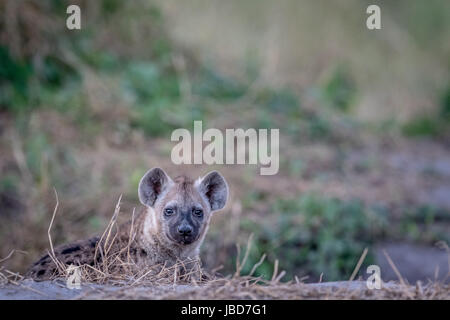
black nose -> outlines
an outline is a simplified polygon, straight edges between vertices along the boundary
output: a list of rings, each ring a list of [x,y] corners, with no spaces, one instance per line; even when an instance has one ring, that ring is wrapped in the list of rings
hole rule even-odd
[[[192,232],[192,227],[188,225],[181,225],[179,226],[178,226],[177,230],[179,234],[184,235],[190,235]]]

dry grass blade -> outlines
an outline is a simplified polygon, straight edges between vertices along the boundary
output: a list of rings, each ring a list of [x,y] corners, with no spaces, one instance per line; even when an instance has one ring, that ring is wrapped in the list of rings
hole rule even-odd
[[[446,275],[442,281],[444,284],[450,277],[450,249],[448,245],[445,241],[440,241],[435,244],[440,248],[446,250],[447,254],[447,256],[448,270]]]
[[[131,221],[131,225],[129,235],[129,239],[127,247],[127,262],[130,263],[130,248],[131,244],[134,240],[135,239],[134,226],[135,212],[135,208],[133,208],[132,216]]]
[[[264,261],[266,257],[266,256],[265,252],[260,259],[252,268],[250,274],[249,272],[249,276],[252,276],[256,270]]]
[[[285,276],[286,272],[284,270],[272,281],[275,285],[277,283]]]
[[[241,263],[241,267],[244,267],[247,261],[252,245],[252,243],[254,235],[255,234],[251,233],[248,240],[246,250],[244,254],[244,257]]]
[[[122,196],[121,194],[116,205],[113,216],[107,229],[107,238],[106,236],[104,247],[106,248],[108,244],[110,244],[109,245],[108,249],[105,249],[105,253],[107,254],[109,252],[117,234],[115,232],[113,240],[109,241],[111,236],[111,234],[113,227],[117,226],[116,222],[119,214],[120,212],[120,204]]]
[[[13,254],[17,252],[23,254],[27,254],[27,252],[20,250],[14,249],[12,250],[11,250],[9,254],[4,258],[0,259],[0,263],[2,263],[10,259],[13,255]]]
[[[236,249],[237,253],[236,260],[236,270],[233,276],[233,277],[237,277],[239,276],[241,271],[240,260],[240,252],[241,250],[239,244],[236,244]]]
[[[0,284],[15,283],[15,282],[23,279],[24,277],[17,273],[11,271],[2,266],[0,266]],[[8,260],[17,252],[24,254],[26,254],[26,252],[14,249],[10,251],[10,253],[4,258],[0,259],[0,263],[2,263]]]
[[[278,267],[279,263],[278,259],[276,259],[274,265],[274,269],[271,281],[272,283],[275,280],[278,272]]]
[[[412,300],[413,298],[413,296],[409,293],[407,284],[406,283],[401,275],[399,271],[386,251],[387,250],[383,250],[383,253],[387,259],[389,264],[397,276],[400,282],[405,289],[408,295]]]
[[[54,221],[59,205],[59,200],[57,192],[55,188],[54,187],[55,199],[56,197],[56,202],[47,234],[48,234],[49,243],[50,247],[50,252],[49,250],[48,254],[56,266],[58,271],[60,274],[64,274],[66,272],[66,268],[64,264],[60,262],[57,258],[54,250],[53,243],[51,236],[51,231]]]
[[[243,258],[241,262],[240,259],[240,247],[237,243],[236,245],[237,249],[236,270],[234,276],[235,277],[236,277],[240,276],[242,269],[245,265],[247,261],[252,245],[254,235],[252,232],[252,235],[251,233],[247,242],[246,250]]]
[[[355,278],[366,256],[368,252],[368,250],[369,249],[365,248],[353,272],[352,273],[351,277],[350,277],[349,281],[353,281]]]
[[[117,218],[119,214],[120,210],[120,204],[122,196],[121,194],[116,204],[114,212],[112,217],[96,246],[94,255],[94,259],[96,262],[98,255],[99,251],[100,253],[103,268],[104,270],[103,271],[107,273],[108,266],[108,262],[107,255],[109,250],[106,249],[108,244],[112,229],[115,226]]]

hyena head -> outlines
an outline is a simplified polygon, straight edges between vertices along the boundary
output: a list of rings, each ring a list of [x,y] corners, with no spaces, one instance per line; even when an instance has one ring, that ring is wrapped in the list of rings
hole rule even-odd
[[[200,245],[206,233],[212,213],[223,208],[227,202],[228,194],[228,186],[222,175],[216,171],[211,172],[205,176],[198,179],[194,182],[186,177],[178,177],[172,180],[161,168],[153,168],[146,173],[140,181],[138,190],[140,201],[146,206],[150,208],[149,213],[153,221],[152,225],[156,226],[156,231],[158,235],[166,244],[179,246]]]

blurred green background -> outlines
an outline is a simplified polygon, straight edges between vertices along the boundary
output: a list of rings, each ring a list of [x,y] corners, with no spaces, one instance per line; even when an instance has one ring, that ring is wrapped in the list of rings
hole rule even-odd
[[[428,263],[414,256],[415,249],[426,247],[431,253],[437,240],[450,242],[450,2],[442,0],[364,1],[267,1],[148,1],[100,0],[96,1],[0,0],[0,259],[13,249],[24,250],[5,262],[10,269],[21,272],[48,247],[47,230],[55,204],[54,187],[61,202],[52,233],[56,244],[101,232],[108,222],[119,196],[123,193],[122,216],[126,219],[138,205],[137,181],[147,169],[158,165],[174,176],[185,172],[197,176],[217,168],[230,182],[231,196],[227,209],[215,216],[202,250],[202,259],[209,270],[222,265],[224,275],[234,272],[238,242],[243,251],[250,233],[255,235],[244,273],[248,273],[264,253],[268,257],[255,273],[270,279],[276,259],[287,273],[285,279],[300,278],[333,280],[348,279],[365,247],[370,249],[363,266],[380,262],[379,252],[385,244],[406,243],[414,265]],[[194,120],[204,120],[204,128],[280,128],[280,172],[275,176],[260,176],[257,166],[174,166],[170,160],[170,134],[176,127],[192,128]],[[82,30],[67,30],[65,21],[67,5],[79,4],[82,15]],[[376,3],[381,7],[382,30],[366,29],[366,6]],[[411,273],[412,280],[425,276]],[[414,269],[406,263],[403,272]]]

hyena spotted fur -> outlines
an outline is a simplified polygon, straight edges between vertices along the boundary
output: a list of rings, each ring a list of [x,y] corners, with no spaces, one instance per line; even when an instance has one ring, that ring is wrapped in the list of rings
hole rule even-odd
[[[199,250],[207,232],[212,213],[223,208],[227,201],[229,192],[227,183],[221,174],[216,171],[211,172],[195,181],[183,176],[172,179],[160,168],[153,168],[142,177],[138,189],[139,198],[145,209],[136,216],[132,224],[131,220],[119,226],[114,236],[114,241],[110,250],[121,253],[121,260],[126,262],[129,257],[134,261],[134,266],[140,270],[156,265],[172,265],[181,260],[192,259],[199,259]],[[98,253],[104,249],[104,240],[99,244],[101,238],[97,236],[89,239],[63,245],[54,249],[55,257],[67,266],[72,265],[88,265],[93,266],[102,261],[102,255]],[[57,268],[52,258],[47,254],[31,266],[26,275],[36,280],[45,280],[57,275]],[[130,240],[130,233],[131,223],[134,230],[134,236]],[[128,246],[127,250],[121,250]]]

